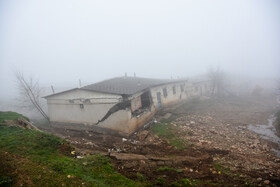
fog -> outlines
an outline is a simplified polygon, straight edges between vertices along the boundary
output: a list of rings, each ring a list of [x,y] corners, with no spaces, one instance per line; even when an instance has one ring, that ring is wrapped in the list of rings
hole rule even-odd
[[[230,75],[274,79],[280,75],[280,2],[276,0],[263,1],[259,0],[238,0],[226,1],[222,0],[206,1],[166,1],[162,0],[152,1],[107,1],[72,1],[68,0],[52,1],[25,1],[1,0],[0,5],[0,82],[1,86],[0,101],[2,102],[16,98],[17,92],[13,70],[19,70],[27,76],[32,76],[39,80],[41,85],[49,89],[52,84],[55,89],[77,87],[80,79],[83,85],[118,76],[123,76],[126,71],[129,76],[149,77],[154,78],[183,78],[201,75],[207,72],[210,67],[220,67]]]

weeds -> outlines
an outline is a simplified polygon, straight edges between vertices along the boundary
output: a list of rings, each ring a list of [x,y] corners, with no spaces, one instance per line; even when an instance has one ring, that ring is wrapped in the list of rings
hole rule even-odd
[[[168,167],[161,167],[156,170],[160,172],[163,171],[174,171],[180,173],[182,172],[182,170]]]
[[[172,186],[181,187],[190,187],[195,186],[197,185],[197,181],[195,180],[193,180],[186,178],[182,179],[180,181],[172,183]]]
[[[186,145],[185,141],[184,141],[178,137],[177,133],[178,131],[178,129],[170,124],[171,123],[162,123],[152,126],[152,133],[156,134],[160,137],[162,137],[166,139],[170,144],[178,149],[183,149],[187,146]]]
[[[4,186],[5,185],[6,186],[11,185],[12,181],[13,180],[9,177],[5,176],[0,176],[0,186]]]
[[[18,185],[23,184],[27,186],[57,186],[61,185],[70,186],[80,186],[83,184],[89,186],[140,186],[141,183],[130,180],[114,171],[109,158],[101,155],[94,155],[85,157],[81,159],[77,159],[67,156],[73,149],[67,142],[55,136],[40,132],[8,126],[0,125],[0,158],[6,158],[0,161],[0,181],[2,184],[11,183],[14,185]]]

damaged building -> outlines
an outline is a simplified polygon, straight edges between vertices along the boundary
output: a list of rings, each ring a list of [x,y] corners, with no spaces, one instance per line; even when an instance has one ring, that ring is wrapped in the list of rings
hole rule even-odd
[[[188,82],[187,80],[169,80],[129,77],[125,76],[106,80],[101,82],[82,87],[69,90],[44,97],[47,100],[49,117],[52,125],[58,127],[81,130],[90,130],[102,133],[117,134],[125,136],[129,136],[142,126],[153,117],[156,111],[160,108],[172,103],[175,103],[179,101],[195,95],[201,95],[202,93],[207,91],[207,83],[202,83],[196,84]]]

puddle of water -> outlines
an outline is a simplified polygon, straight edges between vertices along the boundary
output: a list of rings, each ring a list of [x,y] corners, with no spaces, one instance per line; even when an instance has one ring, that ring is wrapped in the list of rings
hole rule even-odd
[[[254,125],[250,124],[248,127],[248,129],[255,132],[261,136],[261,138],[269,140],[278,144],[279,148],[280,149],[280,136],[279,138],[276,134],[276,130],[274,126],[273,125],[273,121],[274,123],[275,119],[273,116],[268,119],[268,124],[266,125]],[[278,150],[274,149],[271,150],[276,153],[278,158],[280,158],[280,150]]]

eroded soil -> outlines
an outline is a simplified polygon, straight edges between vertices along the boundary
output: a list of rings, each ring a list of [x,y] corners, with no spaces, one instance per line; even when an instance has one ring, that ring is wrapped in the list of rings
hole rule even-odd
[[[182,104],[170,107],[158,112],[154,120],[158,123],[151,123],[149,127],[138,132],[129,138],[125,138],[107,135],[98,134],[93,132],[77,131],[62,129],[52,129],[52,133],[61,136],[76,146],[80,155],[99,153],[107,155],[112,158],[112,163],[119,172],[132,179],[136,180],[145,181],[153,185],[174,186],[190,184],[199,186],[203,185],[214,186],[214,185],[231,186],[245,186],[249,185],[272,186],[280,186],[280,160],[271,149],[279,146],[274,143],[263,139],[257,134],[247,129],[248,124],[266,124],[269,117],[275,111],[274,102],[271,98],[253,98],[244,97],[240,98],[206,99],[204,100],[192,99]],[[166,132],[156,131],[163,128]]]

